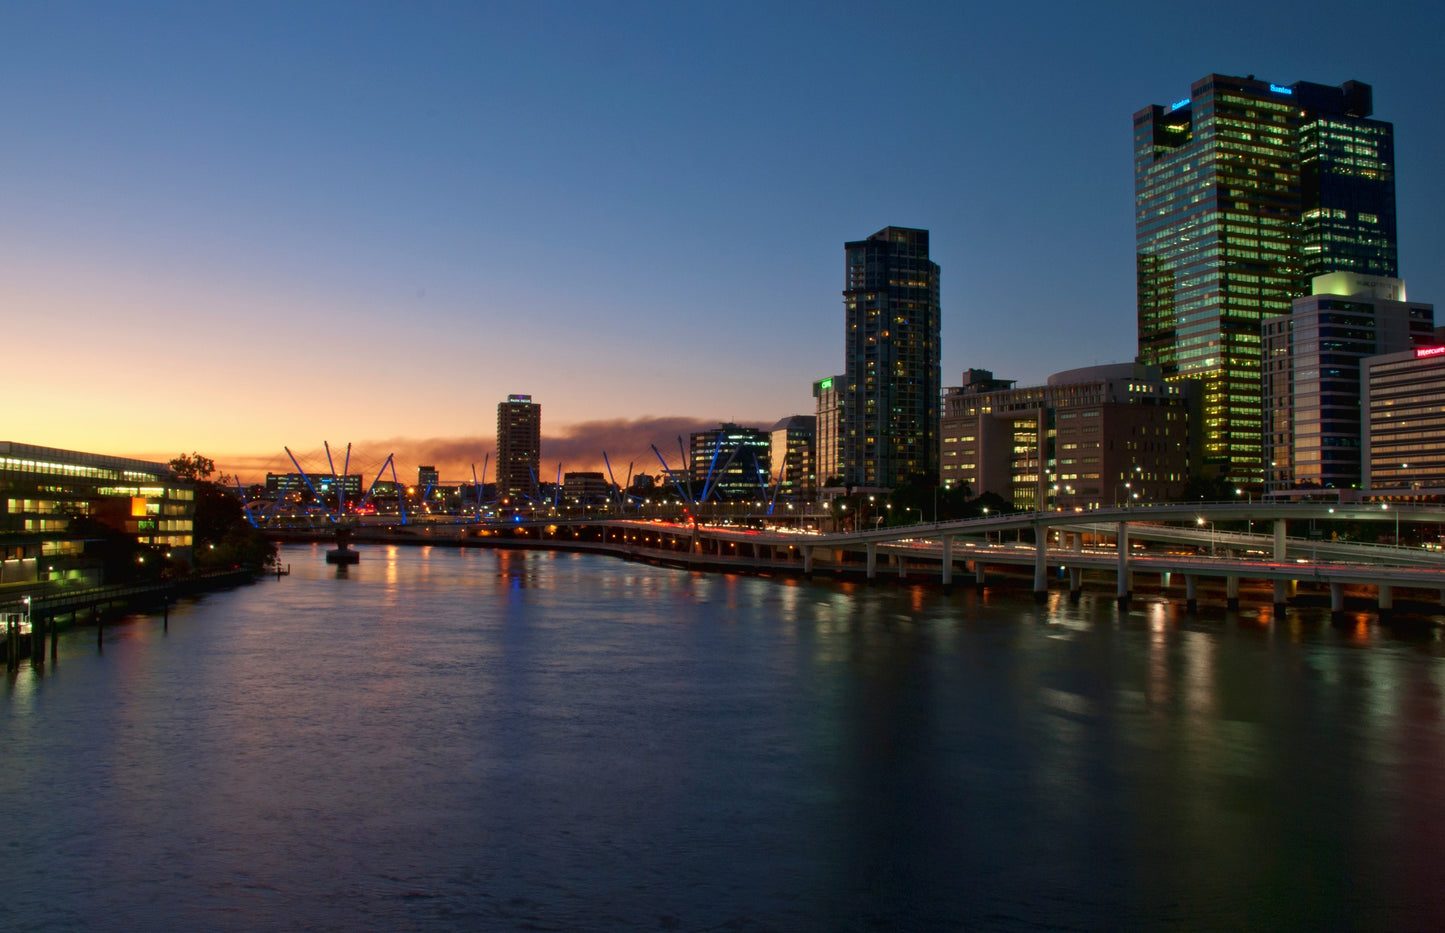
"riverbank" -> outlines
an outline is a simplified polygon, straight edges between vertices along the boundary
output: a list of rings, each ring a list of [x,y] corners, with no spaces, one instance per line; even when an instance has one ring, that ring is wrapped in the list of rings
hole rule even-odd
[[[59,632],[82,625],[96,625],[98,638],[103,638],[103,626],[111,619],[128,613],[161,609],[164,613],[178,599],[253,583],[264,571],[244,568],[191,574],[183,577],[141,584],[118,584],[67,590],[59,589],[11,598],[0,604],[0,613],[26,615],[26,623],[7,626],[0,639],[0,656],[10,668],[27,657],[43,660],[46,638],[54,655]]]

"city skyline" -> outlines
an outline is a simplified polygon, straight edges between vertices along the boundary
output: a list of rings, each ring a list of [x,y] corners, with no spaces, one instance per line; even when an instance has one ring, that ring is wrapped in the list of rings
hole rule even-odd
[[[458,478],[489,451],[493,406],[515,392],[544,403],[543,468],[588,469],[605,449],[644,468],[648,445],[728,421],[761,426],[812,410],[811,382],[843,369],[839,244],[888,225],[928,228],[942,276],[943,385],[975,366],[1027,384],[1073,367],[1127,361],[1136,353],[1130,114],[1212,72],[1280,81],[1366,81],[1395,129],[1401,275],[1417,300],[1438,302],[1445,280],[1438,215],[1445,187],[1430,161],[1444,139],[1430,111],[1440,13],[1387,4],[1370,15],[1389,47],[1361,42],[1353,6],[1284,4],[1254,14],[1250,31],[1136,4],[1084,11],[1050,4],[983,14],[939,6],[908,20],[879,22],[849,9],[678,9],[641,4],[600,11],[561,6],[497,13],[438,7],[390,12],[327,4],[222,12],[156,4],[123,10],[81,3],[5,12],[2,112],[14,132],[0,262],[10,376],[27,404],[6,406],[6,440],[159,459],[196,449],[250,478],[327,439]],[[885,183],[862,184],[867,158],[889,165]]]

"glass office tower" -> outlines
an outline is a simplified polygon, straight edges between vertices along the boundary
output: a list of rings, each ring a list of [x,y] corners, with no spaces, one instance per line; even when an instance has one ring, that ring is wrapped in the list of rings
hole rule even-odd
[[[1396,276],[1392,130],[1390,124],[1367,119],[1372,105],[1370,86],[1351,81],[1337,88],[1301,82],[1287,86],[1246,78],[1211,75],[1193,84],[1190,95],[1169,106],[1148,106],[1134,115],[1139,361],[1160,366],[1168,378],[1202,380],[1203,461],[1192,468],[1196,474],[1257,486],[1262,482],[1261,319],[1290,312],[1292,299],[1305,295],[1312,275],[1341,270],[1392,277]]]
[[[913,474],[938,477],[941,378],[939,266],[929,260],[929,231],[889,226],[862,241],[846,242],[845,336],[846,346],[843,409],[843,475],[847,485],[868,488],[892,488]]]

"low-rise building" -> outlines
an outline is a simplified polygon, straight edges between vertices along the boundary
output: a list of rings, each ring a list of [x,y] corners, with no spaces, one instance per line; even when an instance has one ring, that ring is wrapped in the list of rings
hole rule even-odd
[[[965,385],[945,390],[942,424],[941,481],[948,488],[966,486],[974,496],[994,492],[1020,509],[1085,508],[1164,501],[1179,497],[1190,477],[1190,455],[1197,442],[1194,391],[1190,383],[1165,382],[1158,368],[1126,363],[1071,370],[1052,375],[1045,385],[1019,388],[1013,382],[995,379],[990,371],[971,369],[964,374]]]
[[[1445,494],[1445,373],[1445,342],[1400,352],[1369,357],[1361,361],[1364,430],[1363,489],[1367,494],[1410,497]]]
[[[191,484],[179,480],[169,466],[159,463],[10,442],[0,441],[0,585],[58,582],[89,585],[101,582],[98,562],[85,558],[85,519],[134,537],[139,543],[165,549],[174,559],[189,560],[192,555],[195,493]]]

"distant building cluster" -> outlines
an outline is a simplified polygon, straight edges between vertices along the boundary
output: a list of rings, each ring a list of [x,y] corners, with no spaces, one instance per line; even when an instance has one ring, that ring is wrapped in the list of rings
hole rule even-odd
[[[904,486],[999,498],[1014,509],[1086,509],[1234,494],[1412,496],[1445,490],[1445,416],[1431,413],[1445,368],[1445,335],[1435,328],[1433,305],[1408,299],[1397,266],[1393,125],[1373,118],[1373,88],[1356,80],[1333,86],[1211,74],[1193,83],[1187,96],[1134,113],[1137,353],[1130,361],[1063,371],[1032,387],[979,368],[967,369],[956,387],[941,382],[941,268],[931,259],[929,230],[891,225],[843,245],[842,358],[835,373],[812,381],[813,412],[783,416],[771,428],[725,423],[693,434],[654,478],[572,473],[551,483],[540,471],[541,406],[528,395],[512,395],[498,405],[495,501],[504,505],[621,503],[625,493],[672,495],[677,502],[808,501],[892,493]],[[455,501],[481,503],[487,490],[465,484],[439,488]],[[435,488],[439,479],[424,466],[417,486]]]

